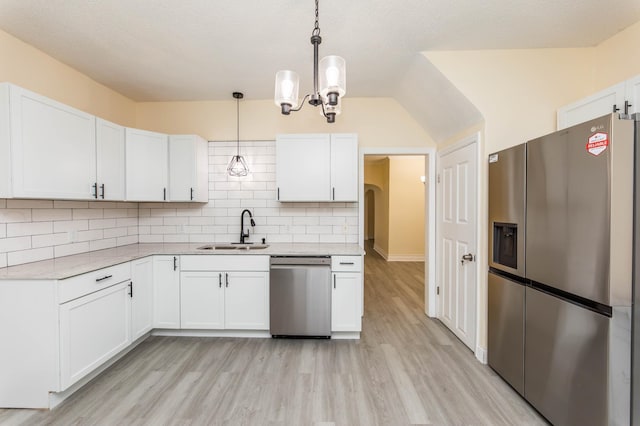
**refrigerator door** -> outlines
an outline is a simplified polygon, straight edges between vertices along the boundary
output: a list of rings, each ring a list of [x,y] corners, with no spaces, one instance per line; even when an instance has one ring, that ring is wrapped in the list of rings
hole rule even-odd
[[[526,146],[523,144],[489,155],[489,266],[521,277],[525,276],[525,210]]]
[[[608,425],[607,400],[608,402],[607,373],[608,360],[607,353],[609,334],[609,318],[528,287],[526,291],[525,362],[525,398],[552,423],[558,425]]]
[[[489,272],[488,277],[488,362],[491,367],[520,394],[524,396],[524,320],[525,286],[521,284]]]
[[[526,246],[527,260],[526,277],[532,280],[605,305],[609,305],[610,185],[611,145],[601,152],[588,150],[588,141],[596,132],[611,136],[611,116],[607,116],[527,142],[527,194],[526,198],[527,236]]]

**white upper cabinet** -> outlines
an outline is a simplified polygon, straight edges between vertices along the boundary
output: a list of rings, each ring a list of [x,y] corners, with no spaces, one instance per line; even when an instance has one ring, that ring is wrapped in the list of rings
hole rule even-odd
[[[357,201],[358,197],[358,146],[357,135],[353,134],[331,134],[331,173],[332,201]]]
[[[607,114],[616,112],[624,114],[632,114],[640,111],[640,75],[633,78],[610,87],[582,99],[560,108],[557,113],[557,124],[558,130],[566,128]]]
[[[640,75],[626,81],[626,87],[625,91],[626,95],[626,100],[629,104],[628,113],[631,114],[635,113],[640,112]]]
[[[357,201],[358,156],[357,135],[353,134],[293,134],[291,135],[278,135],[276,141],[276,174],[277,200],[284,202],[351,201]]]
[[[169,192],[168,196],[170,201],[185,201],[208,202],[209,198],[208,189],[208,145],[207,141],[200,137],[195,135],[171,135],[169,138]]]
[[[96,127],[95,117],[86,113],[13,85],[4,83],[0,90],[1,102],[0,113],[2,114],[0,136],[0,165],[3,175],[3,182],[0,186],[0,197],[64,199],[95,199],[96,155],[95,137]]]
[[[126,199],[130,201],[167,201],[168,179],[168,135],[149,131],[127,128],[126,133]]]
[[[330,134],[302,134],[300,135],[279,135],[276,140],[276,175],[277,197],[278,201],[326,201],[330,200],[331,172]]]
[[[125,200],[125,127],[97,118],[96,121],[96,145],[97,161],[96,166],[97,174],[96,180],[98,189],[97,194],[97,198],[103,200]]]

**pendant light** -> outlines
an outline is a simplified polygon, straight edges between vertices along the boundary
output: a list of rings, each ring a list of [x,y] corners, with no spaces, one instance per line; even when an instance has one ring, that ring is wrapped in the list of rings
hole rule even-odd
[[[233,98],[236,99],[237,109],[237,146],[236,155],[233,156],[227,168],[227,171],[230,176],[239,177],[243,177],[249,175],[249,169],[244,158],[240,155],[239,148],[239,102],[243,97],[243,93],[239,92],[233,92]]]
[[[339,56],[327,56],[318,61],[318,50],[322,40],[320,36],[318,0],[315,0],[315,25],[312,32],[311,41],[314,50],[313,81],[313,93],[306,95],[301,103],[298,102],[299,84],[299,76],[295,71],[283,70],[276,73],[274,102],[281,108],[281,114],[289,115],[291,111],[299,111],[307,100],[313,106],[322,106],[321,113],[329,123],[335,122],[336,115],[340,113],[341,109],[339,101],[346,93],[346,67],[345,60]]]

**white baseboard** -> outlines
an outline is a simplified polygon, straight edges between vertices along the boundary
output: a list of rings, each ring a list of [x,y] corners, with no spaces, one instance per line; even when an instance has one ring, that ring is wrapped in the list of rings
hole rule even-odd
[[[486,349],[476,345],[475,356],[481,363],[486,365],[487,363],[487,353]]]
[[[174,336],[197,337],[230,337],[253,338],[271,338],[272,336],[268,330],[260,331],[262,330],[204,330],[184,329],[186,330],[178,329],[154,329],[151,334],[154,336]]]
[[[424,262],[425,258],[424,254],[412,255],[392,255],[394,254],[387,256],[387,261],[411,262]]]
[[[374,243],[373,249],[382,257],[386,260],[388,259],[388,254],[382,248],[378,246]]]

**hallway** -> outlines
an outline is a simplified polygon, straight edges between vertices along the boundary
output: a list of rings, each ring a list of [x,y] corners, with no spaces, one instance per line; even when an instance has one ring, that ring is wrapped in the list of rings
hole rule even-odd
[[[423,312],[423,262],[387,262],[369,248],[365,257],[365,314],[361,341],[162,337],[151,337],[52,412],[28,410],[0,410],[0,425],[139,424],[303,425],[323,422],[338,425],[394,425],[417,424],[458,425],[534,425],[546,423],[522,399],[489,368],[480,364],[469,350],[437,321],[427,318]]]

